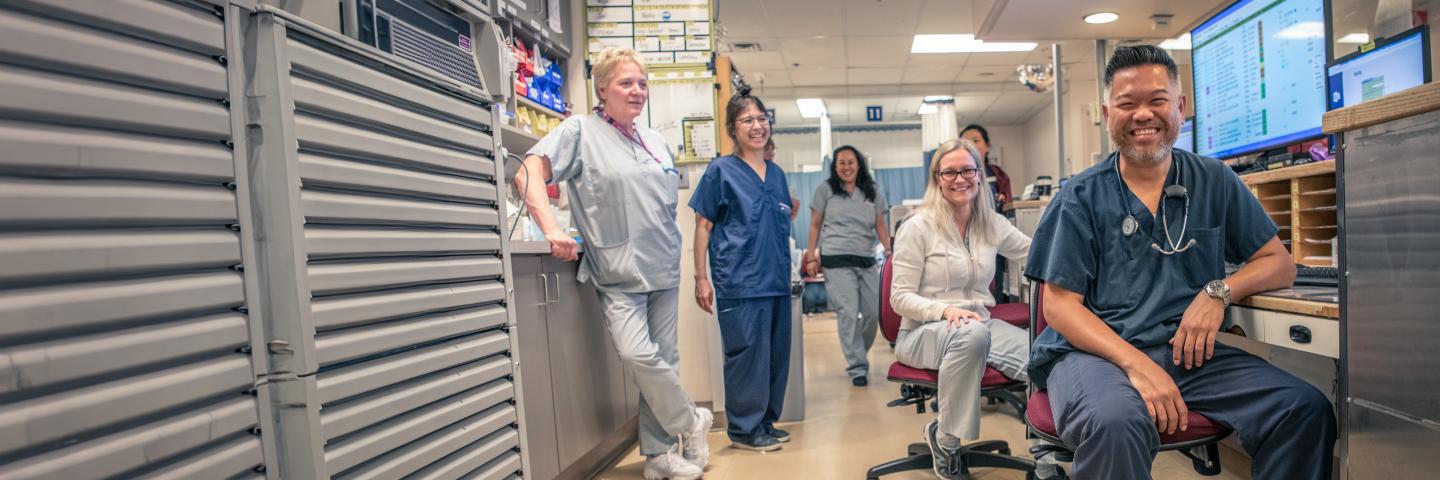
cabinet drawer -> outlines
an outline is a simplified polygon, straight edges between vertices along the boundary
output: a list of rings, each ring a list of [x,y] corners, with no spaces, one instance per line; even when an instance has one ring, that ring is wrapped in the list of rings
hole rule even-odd
[[[1263,341],[1269,344],[1312,353],[1332,358],[1339,358],[1339,322],[1334,319],[1260,310],[1255,310],[1257,319],[1262,321],[1264,333]],[[1309,334],[1309,342],[1296,341],[1292,331],[1299,335]]]

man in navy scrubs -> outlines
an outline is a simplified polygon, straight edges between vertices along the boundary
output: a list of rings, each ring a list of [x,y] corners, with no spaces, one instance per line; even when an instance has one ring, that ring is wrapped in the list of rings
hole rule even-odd
[[[1295,276],[1293,260],[1276,235],[1277,228],[1236,175],[1218,160],[1173,149],[1187,99],[1181,94],[1176,65],[1165,51],[1151,46],[1118,48],[1106,67],[1104,117],[1118,151],[1102,163],[1072,178],[1049,206],[1034,236],[1025,276],[1044,283],[1045,313],[1050,327],[1033,344],[1030,378],[1047,391],[1061,438],[1075,451],[1074,477],[1086,479],[1148,479],[1161,434],[1187,430],[1189,410],[1232,428],[1253,460],[1254,479],[1330,479],[1336,428],[1331,404],[1317,389],[1259,358],[1215,341],[1228,304],[1252,294],[1290,286]],[[1225,277],[1224,262],[1246,263],[1236,274]]]

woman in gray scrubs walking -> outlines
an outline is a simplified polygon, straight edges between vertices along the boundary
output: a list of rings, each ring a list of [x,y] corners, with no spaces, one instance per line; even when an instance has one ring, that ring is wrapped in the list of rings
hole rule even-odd
[[[888,206],[883,193],[872,178],[866,159],[855,147],[847,145],[838,148],[833,152],[829,178],[816,189],[811,204],[812,212],[805,268],[812,275],[824,268],[827,302],[836,313],[841,350],[847,362],[847,373],[855,386],[868,386],[868,351],[875,340],[879,315],[879,273],[875,267],[874,248],[877,242],[882,245],[886,256],[890,255],[890,238],[885,217]]]
[[[678,175],[669,149],[659,132],[634,124],[648,100],[648,74],[633,49],[611,49],[601,53],[591,70],[599,105],[592,114],[571,116],[529,150],[514,182],[532,216],[545,235],[555,257],[572,261],[580,258],[579,280],[593,283],[604,309],[606,323],[623,364],[631,371],[640,390],[640,452],[647,457],[642,474],[648,480],[683,480],[699,478],[710,457],[705,437],[714,419],[710,410],[697,407],[680,386],[677,331],[681,237],[676,222]],[[576,242],[559,227],[548,206],[544,185],[567,182],[573,221],[585,242],[583,258],[579,257]]]

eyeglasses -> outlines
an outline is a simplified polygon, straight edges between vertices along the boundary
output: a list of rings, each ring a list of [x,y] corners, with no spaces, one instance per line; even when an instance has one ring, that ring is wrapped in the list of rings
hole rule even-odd
[[[736,120],[737,124],[748,128],[756,125],[757,124],[764,126],[769,125],[770,121],[769,117],[766,115],[757,115],[755,116],[740,118]]]
[[[963,168],[959,170],[943,170],[936,173],[936,176],[947,181],[954,181],[958,176],[968,179],[972,179],[976,178],[980,169],[971,167],[972,168]]]

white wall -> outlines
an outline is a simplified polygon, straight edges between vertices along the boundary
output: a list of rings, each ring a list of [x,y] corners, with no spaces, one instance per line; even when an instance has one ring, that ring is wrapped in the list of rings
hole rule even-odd
[[[1064,114],[1066,176],[1072,175],[1092,166],[1096,155],[1103,155],[1109,152],[1099,152],[1101,130],[1095,122],[1097,110],[1092,113],[1092,108],[1099,105],[1096,80],[1081,81],[1067,81],[1063,97],[1065,109]],[[1012,172],[1014,187],[1018,196],[1025,184],[1033,182],[1037,176],[1047,175],[1057,179],[1057,149],[1053,106],[1046,106],[1027,121],[1023,137],[1027,154],[1023,180]]]

